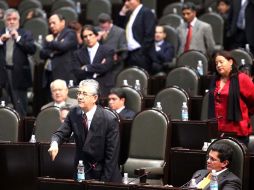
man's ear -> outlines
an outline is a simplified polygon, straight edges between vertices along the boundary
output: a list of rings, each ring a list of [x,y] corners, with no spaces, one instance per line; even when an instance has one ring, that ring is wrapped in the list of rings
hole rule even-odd
[[[229,164],[229,162],[230,161],[226,160],[222,162],[223,166],[223,168],[227,168]]]

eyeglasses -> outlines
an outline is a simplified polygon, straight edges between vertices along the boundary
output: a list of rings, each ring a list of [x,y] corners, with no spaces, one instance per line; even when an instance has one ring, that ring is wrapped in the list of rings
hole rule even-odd
[[[207,161],[214,162],[218,162],[216,161],[220,162],[220,160],[212,157],[210,156],[208,156],[207,159]]]
[[[83,91],[77,91],[77,96],[82,95],[85,97],[92,96],[94,96],[94,94],[88,94],[87,92]]]

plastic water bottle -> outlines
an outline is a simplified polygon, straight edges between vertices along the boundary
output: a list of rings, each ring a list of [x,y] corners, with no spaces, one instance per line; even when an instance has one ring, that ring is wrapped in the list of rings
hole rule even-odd
[[[161,102],[156,102],[156,109],[160,111],[162,111],[162,107]]]
[[[74,86],[74,81],[73,80],[69,80],[68,87],[70,88]]]
[[[83,160],[79,160],[79,162],[77,168],[77,181],[80,182],[84,181],[85,180],[85,176],[84,167]]]
[[[202,148],[202,151],[207,151],[208,147],[208,142],[204,142],[204,144]]]
[[[247,42],[247,44],[245,44],[245,49],[249,54],[250,52],[250,46]]]
[[[124,79],[123,82],[123,86],[129,86],[128,83],[127,79]]]
[[[245,59],[241,59],[241,65],[244,66],[246,62],[245,63]]]
[[[1,102],[1,106],[4,107],[6,106],[5,101],[3,99]]]
[[[122,181],[124,184],[128,184],[128,173],[124,173],[123,180]]]
[[[79,1],[77,2],[76,3],[76,11],[79,15],[81,12],[81,5]]]
[[[32,143],[36,143],[36,139],[34,134],[32,134],[30,139],[29,142]]]
[[[218,182],[217,175],[215,170],[212,170],[211,177],[210,186],[210,190],[218,190]]]
[[[199,60],[197,66],[197,70],[198,72],[202,77],[203,73],[203,64],[201,60]]]
[[[38,35],[38,44],[43,45],[43,37],[40,33],[40,35]]]
[[[190,183],[189,188],[196,188],[197,184],[196,185],[196,181],[193,177],[193,179],[191,179]]]
[[[134,89],[138,91],[142,90],[141,89],[140,81],[138,80],[136,80],[135,83]]]
[[[181,108],[182,120],[184,121],[188,121],[188,111],[187,102],[183,102],[182,109]]]

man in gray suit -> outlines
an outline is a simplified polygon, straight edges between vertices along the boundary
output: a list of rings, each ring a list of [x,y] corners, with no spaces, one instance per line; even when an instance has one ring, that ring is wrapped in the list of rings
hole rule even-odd
[[[185,23],[183,23],[177,28],[178,36],[179,34],[180,43],[179,54],[189,50],[198,50],[206,54],[206,53],[211,55],[213,53],[215,45],[212,29],[210,25],[196,18],[196,9],[195,4],[191,2],[188,2],[183,5],[182,10],[182,15],[184,19]]]
[[[51,94],[53,101],[43,106],[42,106],[41,110],[51,106],[56,106],[61,108],[61,107],[65,106],[72,107],[78,105],[78,103],[76,99],[69,98],[68,95],[68,89],[67,85],[65,81],[61,79],[57,79],[50,83]]]
[[[123,29],[113,24],[113,23],[112,19],[110,15],[105,13],[101,13],[98,17],[99,24],[99,28],[98,37],[100,44],[106,45],[112,49],[114,50],[114,54],[113,58],[114,62],[112,73],[115,80],[116,75],[123,69],[124,65],[124,60],[127,56],[128,49],[127,44],[125,32]]]

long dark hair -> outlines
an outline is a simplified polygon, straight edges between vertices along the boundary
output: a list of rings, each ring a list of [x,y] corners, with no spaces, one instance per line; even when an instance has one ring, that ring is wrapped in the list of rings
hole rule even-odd
[[[238,65],[236,61],[232,55],[231,52],[222,50],[221,50],[219,51],[218,51],[215,53],[213,57],[213,61],[215,69],[214,68],[217,77],[221,76],[220,75],[217,71],[216,69],[216,65],[215,60],[217,56],[222,56],[226,59],[228,60],[232,60],[233,61],[231,73],[230,71],[230,77],[234,76],[234,75],[238,74],[238,68],[237,64]]]

